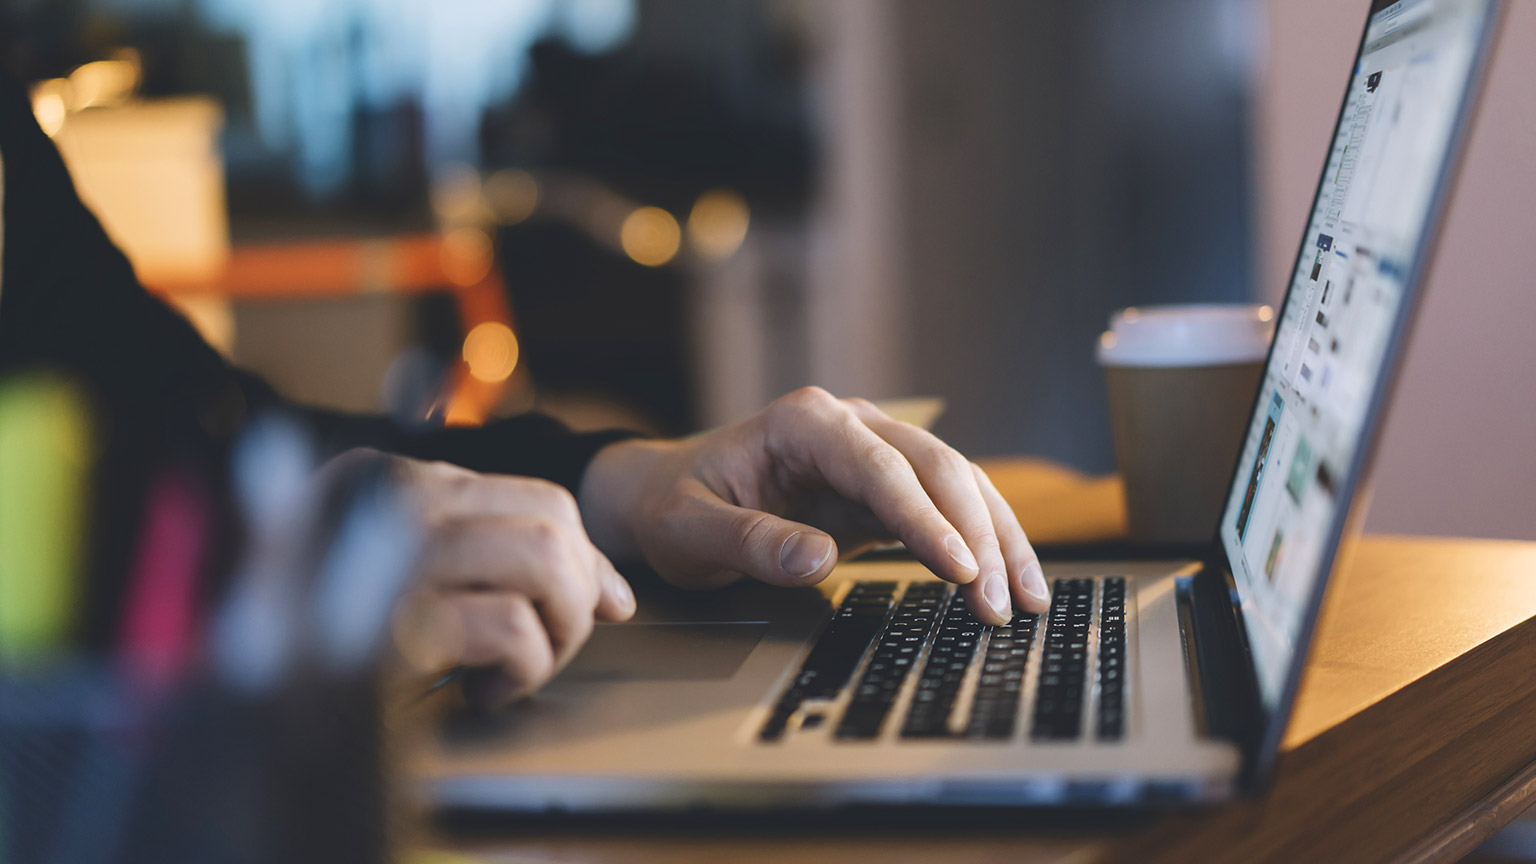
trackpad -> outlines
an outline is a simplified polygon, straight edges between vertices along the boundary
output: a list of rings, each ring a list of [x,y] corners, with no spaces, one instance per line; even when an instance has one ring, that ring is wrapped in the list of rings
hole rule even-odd
[[[565,671],[555,680],[559,683],[638,681],[723,680],[733,676],[760,641],[768,627],[767,622],[662,622],[597,624],[589,640]]]

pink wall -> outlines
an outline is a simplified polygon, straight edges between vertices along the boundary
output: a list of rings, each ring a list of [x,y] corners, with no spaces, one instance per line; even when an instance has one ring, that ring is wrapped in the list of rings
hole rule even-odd
[[[1536,539],[1536,0],[1512,0],[1472,139],[1377,461],[1375,492],[1368,531]],[[1267,51],[1259,114],[1261,273],[1267,295],[1278,299],[1319,172],[1367,4],[1358,0],[1268,0]]]

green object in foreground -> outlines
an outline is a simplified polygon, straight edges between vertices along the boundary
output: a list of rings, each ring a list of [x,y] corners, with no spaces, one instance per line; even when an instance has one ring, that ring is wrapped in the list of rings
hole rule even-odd
[[[0,381],[0,661],[26,660],[62,648],[70,633],[85,554],[87,486],[93,457],[88,412],[83,397],[72,384],[56,376],[36,374]]]

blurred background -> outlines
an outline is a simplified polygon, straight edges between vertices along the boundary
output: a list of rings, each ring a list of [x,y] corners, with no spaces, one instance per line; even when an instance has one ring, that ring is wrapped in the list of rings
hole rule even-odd
[[[740,418],[795,386],[818,383],[841,395],[942,397],[949,407],[935,430],[971,455],[1033,454],[1097,474],[1114,468],[1104,394],[1092,347],[1112,309],[1161,301],[1279,300],[1367,4],[1324,0],[1061,0],[169,0],[0,0],[0,63],[33,88],[35,114],[66,156],[83,192],[151,288],[182,308],[218,347],[295,398],[351,410],[411,412],[442,383],[455,423],[537,408],[581,428],[623,425],[671,435]],[[1536,257],[1522,216],[1535,195],[1536,5],[1514,3],[1383,449],[1370,528],[1381,531],[1536,539],[1533,385]]]

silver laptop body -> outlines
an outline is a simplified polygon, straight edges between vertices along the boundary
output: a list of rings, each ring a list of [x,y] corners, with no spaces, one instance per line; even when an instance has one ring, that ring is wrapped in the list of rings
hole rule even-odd
[[[1046,616],[1018,615],[1008,627],[981,627],[947,586],[910,559],[845,563],[820,587],[793,591],[749,583],[711,594],[691,594],[639,579],[640,612],[630,624],[601,625],[571,667],[532,699],[500,713],[453,718],[411,767],[429,801],[439,808],[501,811],[821,808],[853,804],[1134,805],[1216,801],[1263,779],[1278,752],[1329,571],[1362,482],[1501,10],[1498,0],[1374,0],[1216,537],[1203,560],[1045,564],[1054,600]]]

